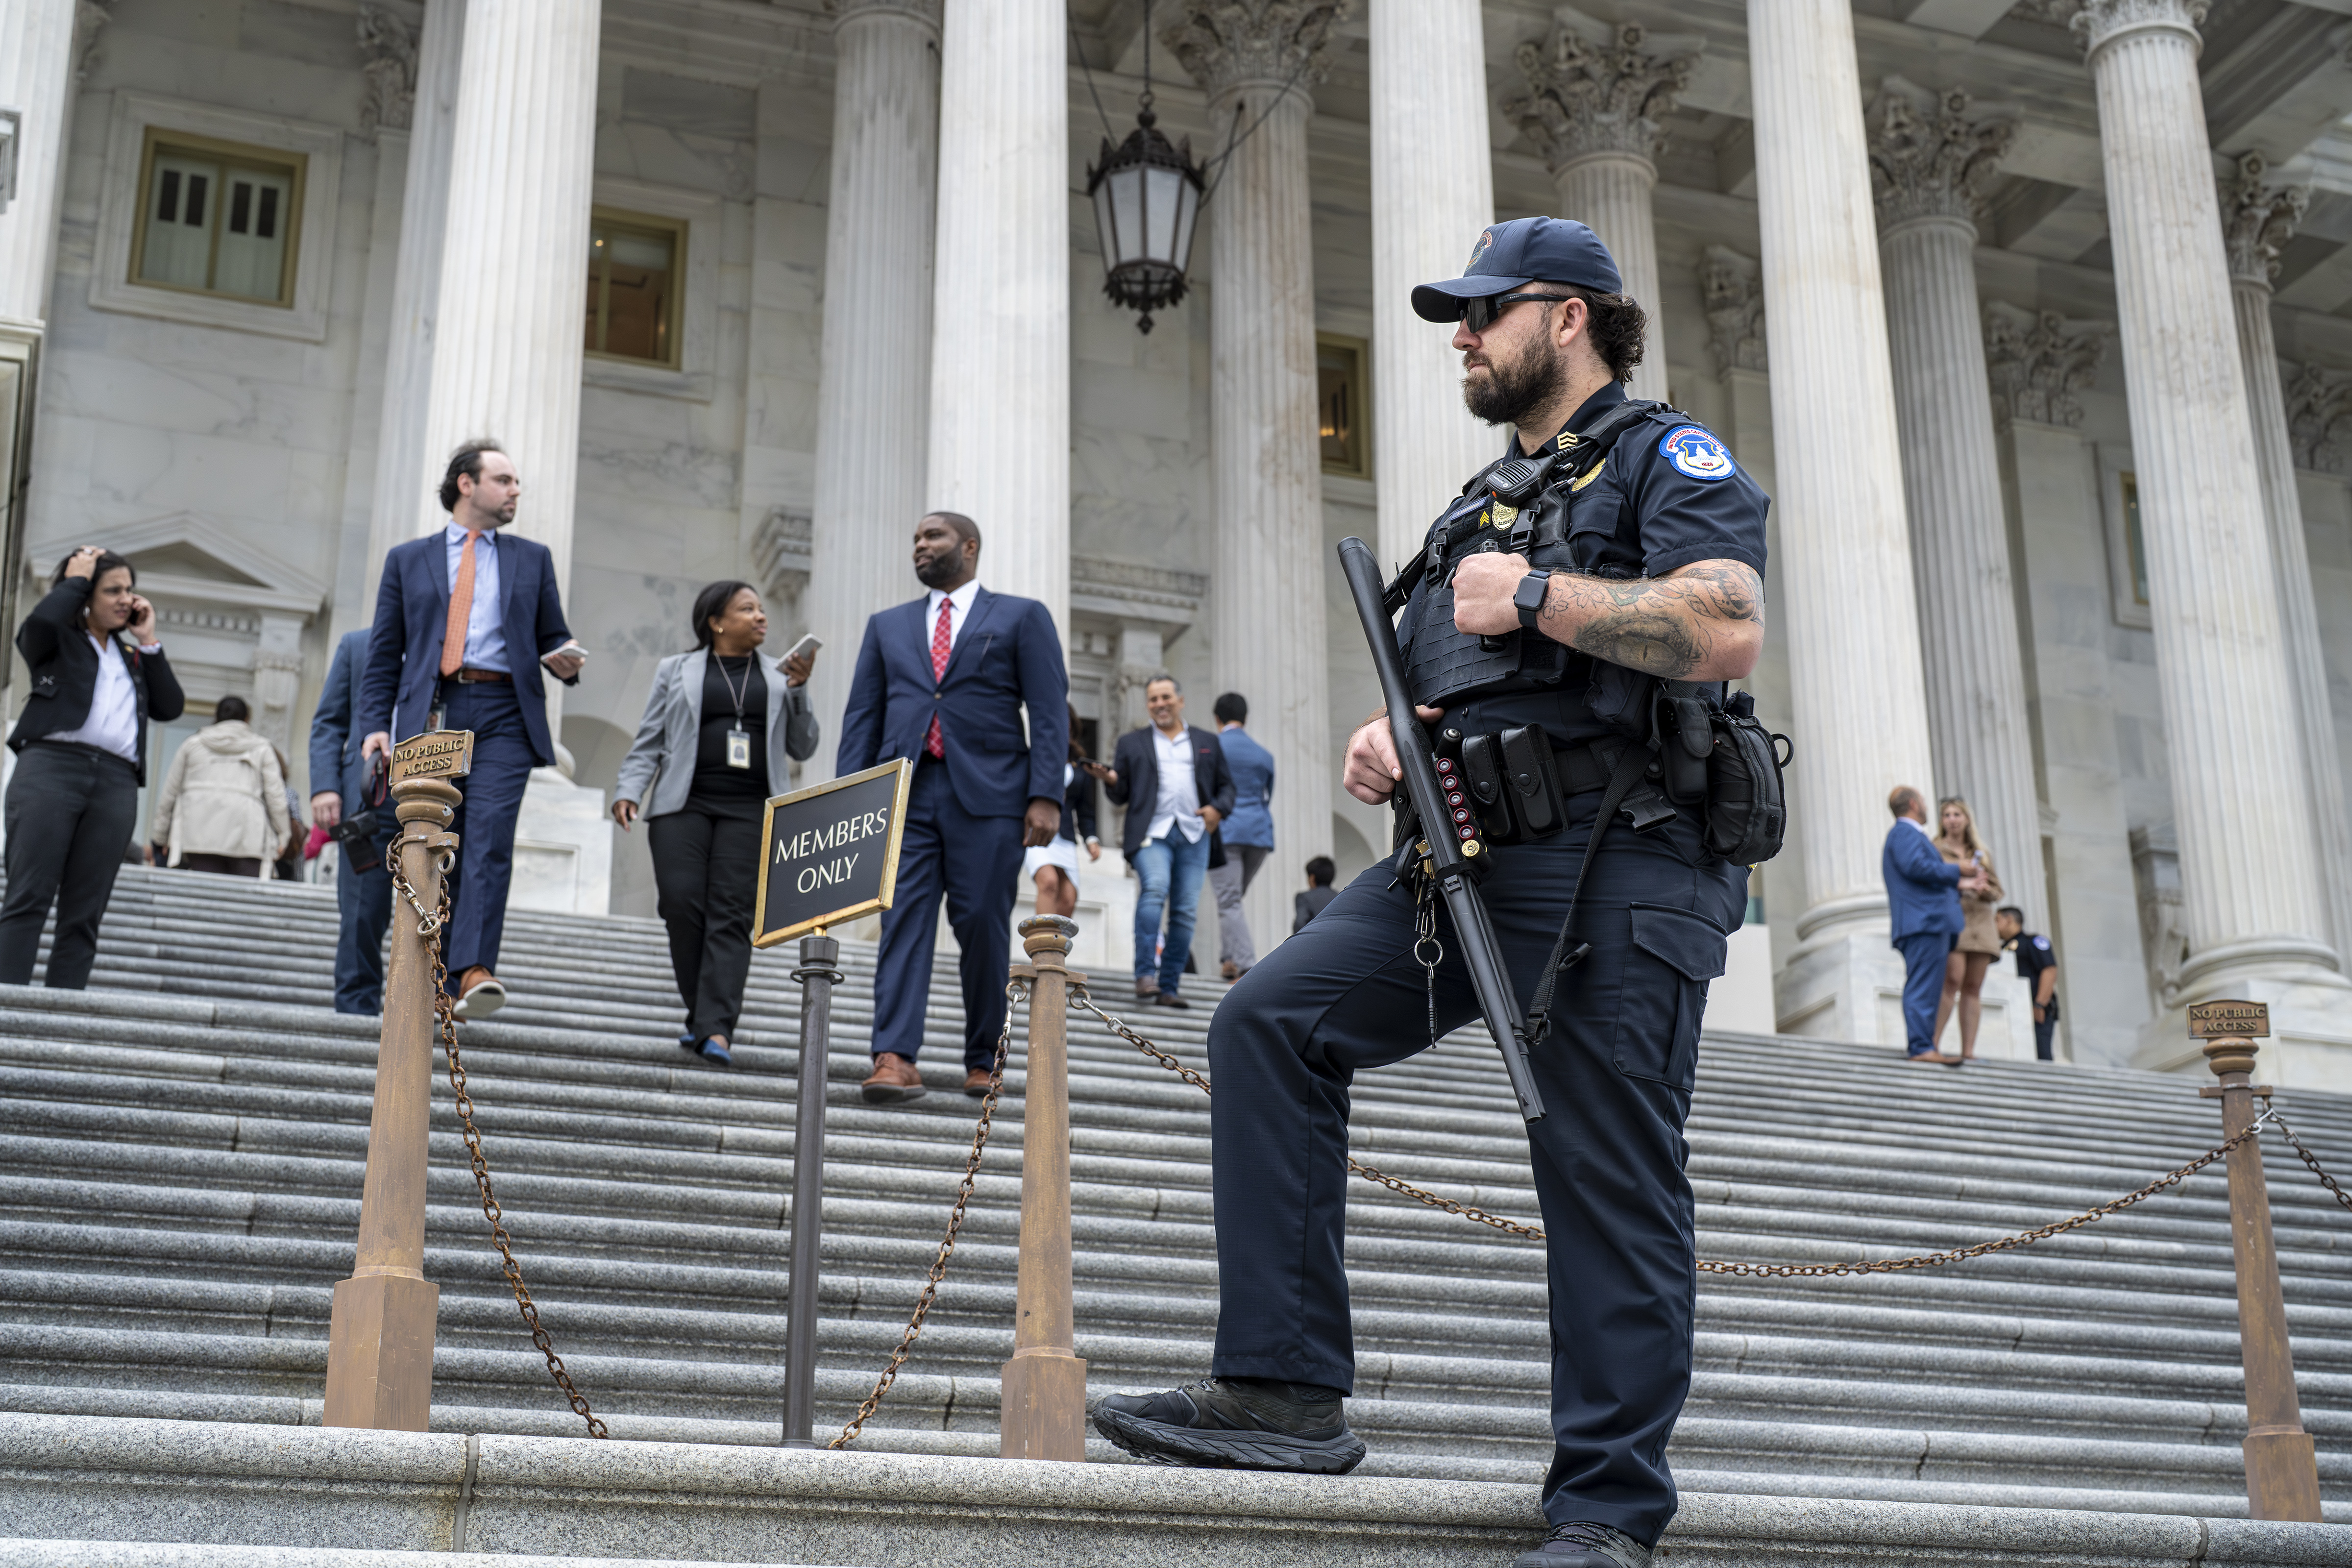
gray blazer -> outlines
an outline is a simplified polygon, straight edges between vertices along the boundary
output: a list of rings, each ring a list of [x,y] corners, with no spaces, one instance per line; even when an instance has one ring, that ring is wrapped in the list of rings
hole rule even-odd
[[[614,798],[640,803],[643,816],[650,817],[675,812],[686,805],[691,785],[702,720],[701,701],[710,658],[705,649],[664,658],[658,666],[638,732],[619,770]],[[761,651],[757,655],[769,691],[767,723],[768,771],[772,792],[782,794],[788,783],[787,757],[805,761],[819,747],[819,726],[803,689],[787,687],[781,662]]]

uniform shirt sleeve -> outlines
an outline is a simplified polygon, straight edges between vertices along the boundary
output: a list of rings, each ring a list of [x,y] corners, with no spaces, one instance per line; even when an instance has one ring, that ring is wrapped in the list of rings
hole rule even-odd
[[[1648,420],[1622,438],[1619,450],[1626,450],[1630,509],[1638,521],[1644,574],[1655,578],[1697,562],[1718,559],[1740,562],[1762,575],[1766,565],[1766,518],[1770,500],[1712,433],[1689,421]],[[1699,477],[1718,464],[1727,470],[1720,478]]]

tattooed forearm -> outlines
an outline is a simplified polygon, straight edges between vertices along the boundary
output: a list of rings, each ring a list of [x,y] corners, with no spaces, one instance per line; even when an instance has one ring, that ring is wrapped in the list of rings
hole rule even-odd
[[[1749,673],[1760,647],[1764,619],[1762,586],[1757,574],[1743,563],[1723,560],[1699,562],[1656,579],[1614,580],[1554,572],[1539,623],[1545,635],[1591,656],[1670,679],[1734,679]]]

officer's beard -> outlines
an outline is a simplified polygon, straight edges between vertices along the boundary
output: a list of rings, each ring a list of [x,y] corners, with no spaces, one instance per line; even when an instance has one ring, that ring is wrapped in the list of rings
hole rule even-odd
[[[1565,388],[1565,371],[1547,337],[1539,335],[1530,341],[1517,359],[1506,363],[1490,356],[1485,362],[1488,374],[1483,379],[1466,374],[1462,386],[1465,405],[1474,416],[1491,426],[1517,425],[1523,418],[1556,400]]]

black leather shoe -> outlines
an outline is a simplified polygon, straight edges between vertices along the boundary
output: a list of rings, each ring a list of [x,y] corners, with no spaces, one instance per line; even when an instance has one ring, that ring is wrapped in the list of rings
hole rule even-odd
[[[1351,1471],[1365,1457],[1365,1445],[1349,1429],[1339,1396],[1297,1398],[1295,1385],[1269,1381],[1212,1378],[1151,1395],[1108,1395],[1096,1402],[1092,1418],[1097,1432],[1119,1448],[1150,1463],[1339,1475]]]
[[[1511,1568],[1649,1568],[1653,1552],[1622,1531],[1595,1522],[1580,1521],[1555,1526],[1540,1546],[1516,1558]]]

